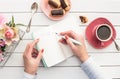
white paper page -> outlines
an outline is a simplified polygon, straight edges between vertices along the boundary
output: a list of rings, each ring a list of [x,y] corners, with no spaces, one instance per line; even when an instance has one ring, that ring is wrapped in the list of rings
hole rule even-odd
[[[40,38],[40,43],[39,41],[37,48],[38,46],[38,49],[44,48],[44,52],[43,57],[45,61],[45,62],[47,65],[47,67],[49,67],[59,63],[64,60],[65,60],[65,58],[62,52],[57,40],[56,37],[55,33],[52,32],[52,29],[51,31],[49,27],[48,29],[45,29],[41,30],[38,32],[33,33],[34,38]]]
[[[54,31],[58,33],[66,31],[71,30],[77,33],[81,33],[80,32],[78,29],[79,27],[78,22],[77,24],[75,20],[74,22],[74,18],[70,18],[72,17],[68,18],[55,24],[50,26]],[[73,53],[71,49],[68,45],[60,44],[61,49],[62,49],[64,54],[66,58],[73,56]],[[60,39],[58,36],[57,39]]]
[[[65,57],[66,58],[70,57],[74,55],[71,49],[68,45],[65,45],[61,43],[58,45],[60,45]]]

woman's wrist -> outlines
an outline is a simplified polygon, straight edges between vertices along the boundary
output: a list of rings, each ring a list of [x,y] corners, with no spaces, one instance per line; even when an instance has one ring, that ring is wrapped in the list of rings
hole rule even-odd
[[[79,57],[79,58],[82,63],[86,61],[89,57],[87,52],[82,52],[82,53]]]
[[[84,57],[79,58],[82,63],[86,61],[89,57],[88,56],[84,56]]]
[[[36,74],[36,72],[28,69],[25,69],[24,71],[29,74],[34,75]]]

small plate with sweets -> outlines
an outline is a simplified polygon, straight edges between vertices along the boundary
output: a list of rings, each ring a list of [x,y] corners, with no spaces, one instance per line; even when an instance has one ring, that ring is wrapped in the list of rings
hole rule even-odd
[[[41,4],[40,5],[41,9],[49,19],[54,20],[59,20],[63,19],[64,16],[69,12],[71,8],[71,4],[70,0],[41,0]]]

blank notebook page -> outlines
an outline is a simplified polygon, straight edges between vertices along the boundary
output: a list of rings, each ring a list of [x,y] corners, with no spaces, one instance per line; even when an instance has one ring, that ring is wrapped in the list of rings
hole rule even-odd
[[[37,47],[40,51],[40,49],[44,48],[44,55],[43,53],[44,64],[48,65],[46,66],[49,67],[58,63],[66,59],[65,58],[65,57],[63,53],[62,52],[64,51],[62,51],[57,39],[56,36],[55,31],[54,33],[51,29],[50,31],[50,28],[46,28],[48,29],[39,30],[41,31],[35,32],[33,34],[33,38],[35,39],[40,38],[40,40],[38,44],[37,43]]]

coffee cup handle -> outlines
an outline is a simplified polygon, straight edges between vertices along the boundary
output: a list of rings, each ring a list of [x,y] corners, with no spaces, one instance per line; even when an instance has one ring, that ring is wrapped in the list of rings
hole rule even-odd
[[[101,40],[101,45],[103,48],[104,44]]]

